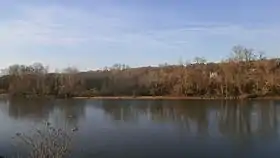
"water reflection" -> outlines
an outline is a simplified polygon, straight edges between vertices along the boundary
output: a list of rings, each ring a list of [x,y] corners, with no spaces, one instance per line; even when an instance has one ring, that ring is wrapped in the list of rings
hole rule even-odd
[[[252,105],[253,104],[249,103],[248,102],[246,106],[242,105],[245,103],[241,102],[224,102],[226,103],[219,108],[219,112],[220,116],[218,120],[219,122],[219,126],[220,132],[229,137],[236,135],[244,136],[251,133],[252,132],[251,127],[251,123],[253,123],[251,119],[251,113],[253,112]]]
[[[244,102],[236,101],[177,101],[149,100],[145,101],[145,100],[132,101],[128,100],[122,101],[104,100],[99,108],[100,108],[114,121],[132,122],[137,122],[142,118],[153,122],[162,123],[171,123],[178,126],[188,132],[193,132],[197,135],[203,136],[207,136],[212,129],[217,127],[217,131],[222,135],[226,137],[232,138],[237,136],[241,137],[252,136],[268,136],[277,135],[279,120],[277,114],[280,114],[279,108],[274,101],[242,101]]]
[[[7,113],[12,118],[16,120],[24,120],[35,121],[51,120],[57,124],[62,124],[58,122],[67,120],[72,126],[78,126],[80,120],[86,121],[86,107],[91,106],[97,109],[100,109],[113,121],[128,123],[140,123],[144,121],[156,124],[164,123],[168,123],[180,128],[186,132],[190,132],[202,136],[207,136],[214,129],[220,134],[226,137],[234,137],[238,136],[242,137],[249,136],[273,136],[278,134],[279,119],[278,115],[280,111],[277,101],[248,101],[244,102],[230,101],[187,101],[141,100],[104,100],[98,101],[76,100],[42,100],[44,99],[30,100],[23,99],[21,100],[10,100],[8,106],[1,105],[2,112]]]
[[[8,111],[9,116],[14,119],[26,119],[32,121],[41,121],[48,118],[49,113],[53,111],[54,107],[54,105],[51,101],[43,99],[34,99],[30,100],[26,99],[11,99],[13,100],[9,100]]]
[[[141,108],[133,108],[135,107],[129,105],[132,105],[130,101],[121,101],[107,100],[103,100],[101,104],[103,105],[101,107],[107,115],[108,114],[113,120],[116,120],[128,122],[128,121],[130,122],[137,121],[138,117],[141,112],[141,111],[138,110]]]
[[[74,127],[78,127],[79,125],[79,121],[84,120],[85,118],[85,109],[86,101],[84,100],[80,100],[70,99],[68,100],[57,100],[53,103],[58,106],[56,106],[56,107],[49,118],[50,120],[51,118],[52,122],[59,126],[67,123],[67,126]]]
[[[6,113],[11,118],[15,120],[25,120],[31,122],[36,122],[53,121],[53,123],[57,124],[61,124],[61,122],[66,122],[70,124],[72,126],[77,126],[79,120],[85,117],[85,100],[58,100],[38,99],[13,99],[6,102],[2,101],[1,108],[2,113]]]
[[[258,155],[262,151],[267,151],[280,154],[278,149],[280,144],[279,137],[279,127],[280,101],[208,101],[158,100],[51,100],[33,99],[31,100],[18,100],[0,101],[0,153],[10,154],[12,149],[7,145],[10,140],[9,138],[14,132],[31,129],[30,122],[35,123],[42,122],[45,120],[49,121],[56,126],[63,126],[66,122],[69,127],[78,127],[77,137],[75,146],[77,151],[75,157],[83,157],[82,153],[89,155],[97,152],[102,151],[104,157],[116,157],[127,154],[133,157],[153,157],[150,155],[156,155],[161,157],[167,154],[177,157],[174,153],[178,153],[185,154],[189,157],[188,153],[208,153],[214,153],[214,151],[224,151],[223,158],[236,153],[239,157],[243,157],[245,152],[247,154]],[[165,148],[169,150],[160,150],[160,148]]]

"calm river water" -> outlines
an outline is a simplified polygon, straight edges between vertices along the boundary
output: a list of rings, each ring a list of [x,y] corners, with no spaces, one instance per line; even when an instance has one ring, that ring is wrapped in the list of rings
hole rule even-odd
[[[234,157],[239,158],[244,157],[248,158],[253,157],[279,157],[280,153],[280,141],[279,137],[280,117],[280,101],[274,101],[270,100],[264,101],[237,102],[229,101],[190,101],[174,100],[170,101],[158,100],[51,100],[0,100],[0,155],[7,157],[14,157],[17,153],[24,152],[20,145],[15,145],[15,140],[11,138],[18,132],[24,132],[28,134],[31,130],[43,124],[44,121],[48,121],[55,126],[70,128],[77,127],[79,130],[75,133],[72,153],[71,157],[87,158],[143,158],[168,157],[172,158],[201,157],[224,157],[229,158]]]

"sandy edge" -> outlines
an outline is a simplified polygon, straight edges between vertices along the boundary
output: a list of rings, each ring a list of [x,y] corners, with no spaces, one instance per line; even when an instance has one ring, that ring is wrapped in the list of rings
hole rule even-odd
[[[230,97],[226,98],[222,97],[184,97],[166,96],[140,96],[136,97],[130,96],[98,96],[96,97],[72,97],[75,99],[107,99],[116,100],[123,99],[128,100],[132,99],[149,100],[280,100],[280,96],[269,97],[265,97],[247,98],[236,98]]]

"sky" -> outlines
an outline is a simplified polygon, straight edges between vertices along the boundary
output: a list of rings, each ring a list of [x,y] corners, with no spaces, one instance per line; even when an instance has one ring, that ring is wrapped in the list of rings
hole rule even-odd
[[[204,57],[211,61],[218,61],[227,57],[230,53],[233,46],[240,45],[259,51],[265,51],[268,57],[280,57],[280,19],[279,0],[101,0],[11,0],[0,0],[0,69],[13,64],[24,64],[29,65],[35,62],[40,62],[50,67],[51,70],[60,69],[70,66],[74,66],[81,70],[91,70],[111,66],[116,63],[123,63],[133,67],[155,65],[166,63],[174,64],[180,61],[190,61],[195,57]]]

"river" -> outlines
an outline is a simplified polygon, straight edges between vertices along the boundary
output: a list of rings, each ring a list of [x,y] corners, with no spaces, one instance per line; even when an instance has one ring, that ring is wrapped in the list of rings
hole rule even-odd
[[[274,157],[279,157],[280,153],[279,125],[280,121],[280,101],[267,100],[261,101],[226,101],[218,100],[204,101],[168,100],[85,100],[80,99],[60,100],[24,100],[0,100],[0,155],[7,157],[13,157],[18,153],[24,153],[24,148],[17,144],[13,138],[17,132],[29,134],[31,130],[41,126],[46,120],[56,127],[75,128],[79,130],[73,135],[73,146],[70,157],[89,158],[123,158],[125,157],[134,158],[177,157],[175,158],[198,157],[225,157],[229,158],[234,157],[238,158],[243,157],[249,158]]]

